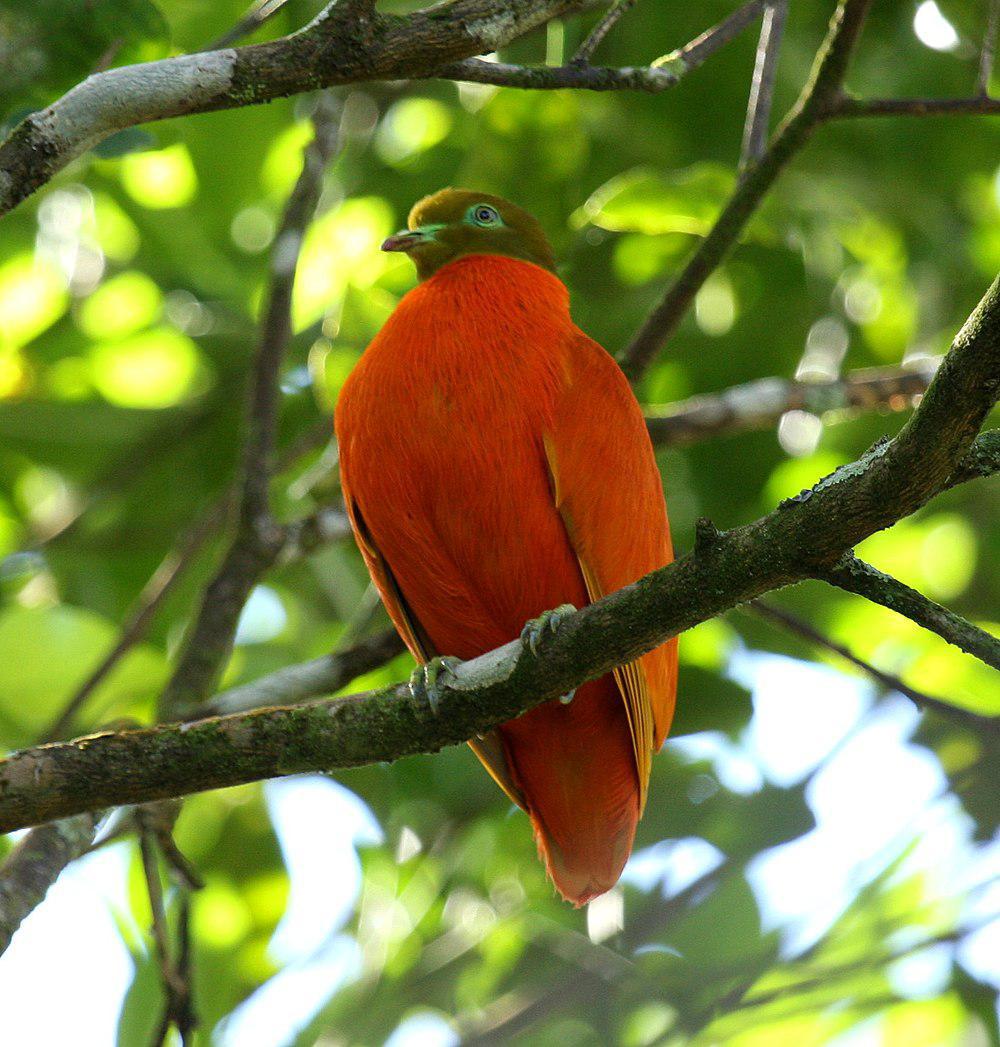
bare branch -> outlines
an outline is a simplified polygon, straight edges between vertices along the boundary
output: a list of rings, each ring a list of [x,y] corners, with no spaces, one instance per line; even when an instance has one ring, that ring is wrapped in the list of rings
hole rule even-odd
[[[523,66],[470,58],[429,73],[428,77],[517,88],[541,90],[576,89],[598,91],[635,90],[658,93],[675,85],[686,70],[672,66],[625,67],[617,68],[569,65],[563,66]]]
[[[6,951],[14,934],[25,918],[43,899],[49,888],[65,866],[85,853],[93,842],[99,819],[98,814],[86,812],[32,830],[16,847],[0,867],[0,956]]]
[[[702,64],[707,58],[736,37],[762,13],[767,0],[750,0],[729,16],[680,49],[658,60],[658,64],[665,66],[678,65],[686,71]]]
[[[647,427],[654,444],[666,446],[682,446],[716,437],[770,428],[789,410],[805,410],[817,414],[835,411],[850,415],[862,410],[879,409],[897,411],[910,407],[914,399],[925,391],[940,361],[931,359],[916,364],[895,368],[860,369],[831,381],[807,381],[770,377],[731,387],[714,394],[696,396],[670,405],[662,413],[647,411]]]
[[[571,64],[588,65],[596,49],[621,18],[625,14],[636,4],[638,0],[616,0],[595,26],[579,47],[571,60]]]
[[[230,47],[242,39],[254,33],[282,9],[288,0],[256,0],[240,20],[228,31],[204,49],[206,51],[222,50]]]
[[[675,330],[695,295],[738,239],[750,218],[787,163],[804,145],[819,124],[829,116],[831,106],[839,99],[849,58],[859,37],[871,0],[840,0],[831,21],[827,36],[819,51],[809,80],[766,153],[748,172],[731,197],[711,230],[702,241],[661,301],[650,314],[620,358],[623,369],[633,382],[640,378],[664,342]]]
[[[994,429],[981,434],[973,443],[967,453],[949,479],[947,486],[954,486],[978,478],[990,476],[1000,471],[1000,429]]]
[[[647,67],[605,68],[574,62],[562,67],[520,66],[471,58],[442,67],[426,75],[432,77],[536,90],[563,89],[579,89],[599,91],[622,90],[638,90],[657,93],[673,86],[686,74],[699,66],[718,50],[733,39],[756,18],[765,5],[766,0],[751,0],[733,14],[683,47],[657,60]]]
[[[995,669],[1000,670],[1000,640],[958,615],[894,578],[849,554],[830,567],[819,573],[818,577],[840,588],[864,597],[907,617]]]
[[[122,628],[118,639],[99,664],[74,693],[56,718],[42,735],[43,740],[50,741],[62,738],[70,727],[76,715],[96,688],[104,681],[122,658],[145,637],[159,609],[185,575],[208,541],[219,528],[227,514],[227,507],[220,503],[208,511],[183,538],[178,548],[168,553],[141,591]]]
[[[835,102],[829,114],[831,118],[846,118],[896,116],[912,116],[995,115],[1000,114],[1000,99],[984,97],[956,98],[859,99],[844,97]]]
[[[185,1047],[192,1042],[197,1025],[197,1016],[193,1006],[189,965],[190,953],[184,943],[187,937],[187,929],[182,926],[176,962],[172,955],[170,931],[167,920],[157,852],[157,834],[154,829],[143,826],[139,833],[140,851],[151,911],[154,946],[166,997],[161,1021],[153,1040],[153,1047],[161,1047],[167,1040],[171,1026],[175,1026]],[[182,914],[185,925],[187,913],[185,900]]]
[[[787,15],[788,0],[774,0],[765,6],[750,94],[739,168],[743,172],[763,155],[767,142],[780,47]]]
[[[406,650],[395,630],[389,630],[360,641],[351,647],[307,662],[283,668],[250,683],[221,692],[198,709],[199,718],[232,714],[268,706],[299,703],[319,696],[333,694],[361,675],[381,666]]]
[[[834,653],[863,671],[889,690],[901,693],[912,701],[918,708],[932,711],[977,730],[984,730],[990,733],[1000,733],[1000,717],[990,717],[972,712],[913,688],[897,677],[860,658],[846,647],[830,639],[806,621],[768,602],[758,599],[750,602],[747,607],[761,617],[799,636],[814,645]]]

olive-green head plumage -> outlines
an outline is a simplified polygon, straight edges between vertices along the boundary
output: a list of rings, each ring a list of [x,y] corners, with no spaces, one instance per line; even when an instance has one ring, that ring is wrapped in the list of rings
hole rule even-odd
[[[410,212],[407,229],[387,239],[382,246],[382,250],[406,252],[414,260],[420,280],[427,279],[445,264],[465,255],[495,254],[526,260],[554,272],[555,264],[551,249],[538,221],[522,208],[498,196],[461,189],[446,188],[419,201]]]

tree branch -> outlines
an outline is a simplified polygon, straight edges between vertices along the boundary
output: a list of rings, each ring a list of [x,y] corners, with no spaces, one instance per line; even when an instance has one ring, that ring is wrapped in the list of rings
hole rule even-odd
[[[64,737],[77,714],[97,687],[104,681],[125,654],[144,638],[160,607],[180,582],[207,542],[221,525],[226,515],[226,504],[220,503],[204,514],[184,537],[179,546],[168,553],[144,586],[128,616],[117,641],[94,670],[70,697],[59,714],[42,735],[43,740],[52,741]]]
[[[255,32],[281,10],[288,0],[256,0],[240,20],[229,30],[203,50],[208,51],[221,50],[230,47],[245,37]]]
[[[678,65],[685,71],[698,66],[708,57],[737,36],[760,15],[764,8],[766,0],[750,0],[726,18],[700,35],[682,48],[659,59],[659,63],[665,65]]]
[[[829,114],[830,118],[847,118],[893,116],[978,115],[1000,115],[1000,99],[985,97],[959,98],[943,98],[863,99],[843,97],[834,104]]]
[[[172,954],[156,845],[157,833],[152,829],[141,825],[139,835],[140,853],[151,911],[154,946],[166,997],[161,1020],[153,1041],[154,1047],[161,1047],[167,1040],[171,1026],[176,1026],[184,1047],[193,1044],[198,1022],[192,999],[192,990],[189,967],[190,953],[186,946],[188,939],[186,897],[182,905],[182,917],[176,962]]]
[[[301,664],[285,667],[249,683],[221,692],[198,709],[198,718],[226,715],[276,705],[299,703],[319,696],[333,694],[361,675],[381,666],[405,651],[405,647],[395,630],[389,630],[362,640],[350,647]]]
[[[1000,471],[1000,429],[994,429],[986,432],[977,437],[964,457],[952,474],[947,483],[948,488],[973,479],[990,476]]]
[[[571,60],[572,64],[588,65],[594,53],[599,45],[621,18],[625,14],[635,6],[638,0],[616,0],[595,26],[581,44]]]
[[[14,934],[25,918],[42,900],[57,876],[68,864],[86,852],[93,842],[99,819],[97,814],[85,812],[73,817],[35,829],[23,839],[0,866],[0,956],[6,951]]]
[[[846,647],[830,639],[807,622],[768,602],[758,599],[751,602],[746,606],[759,616],[799,636],[814,645],[832,652],[857,667],[877,681],[888,690],[900,693],[908,698],[920,709],[933,711],[945,717],[962,723],[977,731],[986,731],[992,734],[1000,734],[1000,717],[991,717],[973,712],[913,688],[897,677],[860,658]]]
[[[831,411],[855,412],[875,408],[901,410],[910,407],[915,397],[924,393],[938,366],[938,360],[933,359],[902,367],[859,369],[837,379],[826,381],[807,381],[770,377],[731,387],[714,394],[695,396],[671,405],[661,413],[647,412],[647,427],[654,444],[666,446],[684,446],[710,438],[770,428],[789,410],[804,410],[819,414]]]
[[[634,382],[641,377],[666,339],[673,333],[697,292],[735,243],[752,215],[787,163],[806,143],[818,125],[830,115],[831,106],[839,99],[848,61],[860,34],[871,0],[840,0],[831,21],[827,35],[817,55],[812,73],[798,100],[778,131],[771,145],[758,162],[748,169],[711,230],[701,242],[662,300],[651,312],[629,345],[619,357],[626,375]]]
[[[788,0],[773,0],[765,6],[750,95],[739,164],[741,173],[762,157],[767,142],[780,46],[787,15]]]
[[[903,615],[995,669],[1000,670],[1000,640],[912,588],[849,554],[818,574],[821,579]]]
[[[717,535],[690,554],[566,618],[535,653],[518,640],[458,666],[445,677],[437,714],[403,685],[345,699],[263,710],[193,723],[98,735],[17,752],[0,764],[0,832],[109,805],[157,799],[279,775],[392,760],[462,742],[643,654],[669,637],[766,592],[820,574],[864,538],[915,511],[950,483],[996,398],[1000,381],[1000,280],[999,276],[956,338],[917,410],[893,441],[884,442],[753,523]]]
[[[320,194],[323,173],[337,146],[337,126],[328,100],[322,101],[314,117],[315,137],[305,153],[303,170],[289,199],[272,251],[270,290],[252,377],[247,417],[248,435],[244,450],[242,476],[236,534],[218,572],[206,590],[198,614],[178,665],[160,698],[160,707],[165,717],[174,716],[203,700],[216,684],[231,650],[239,616],[251,589],[284,548],[286,534],[271,516],[269,498],[271,463],[277,428],[278,374],[291,334],[290,308],[299,251]]]
[[[543,90],[576,89],[596,91],[637,90],[652,93],[659,93],[677,84],[686,69],[658,66],[613,68],[596,66],[523,66],[471,58],[457,63],[453,63],[427,74],[427,78],[437,78],[526,89]]]
[[[426,76],[536,90],[579,89],[599,91],[622,90],[636,90],[658,93],[675,85],[684,76],[733,39],[758,16],[767,0],[750,0],[730,16],[683,47],[654,61],[650,66],[617,68],[595,67],[573,59],[569,65],[558,67],[534,66],[520,66],[471,58],[436,69]]]
[[[458,0],[400,16],[376,14],[370,5],[331,1],[306,28],[277,40],[245,47],[180,56],[95,74],[45,109],[28,116],[0,147],[0,215],[10,210],[78,156],[114,132],[152,120],[251,105],[302,92],[356,81],[396,80],[422,76],[450,62],[493,51],[555,17],[582,9],[585,0]]]

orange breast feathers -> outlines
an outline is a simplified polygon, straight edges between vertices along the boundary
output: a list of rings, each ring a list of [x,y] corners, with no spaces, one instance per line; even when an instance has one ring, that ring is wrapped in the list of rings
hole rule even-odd
[[[348,379],[337,404],[336,423],[344,494],[359,546],[391,617],[418,661],[442,654],[468,659],[516,638],[527,620],[566,602],[580,607],[670,562],[672,555],[660,479],[640,409],[623,375],[606,351],[583,334],[570,320],[567,289],[556,276],[529,262],[500,256],[472,255],[453,261],[405,296]],[[650,761],[668,731],[675,699],[676,647],[673,640],[613,674],[582,686],[570,704],[548,703],[471,744],[499,785],[530,814],[542,857],[560,894],[579,905],[611,887],[622,872],[645,801]]]

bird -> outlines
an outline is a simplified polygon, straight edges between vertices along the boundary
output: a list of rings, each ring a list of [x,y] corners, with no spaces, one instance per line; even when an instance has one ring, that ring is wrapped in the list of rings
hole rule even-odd
[[[662,483],[640,407],[623,373],[609,353],[575,326],[551,248],[539,222],[523,208],[494,194],[447,187],[419,201],[410,210],[407,228],[385,240],[381,250],[406,253],[415,265],[418,282],[399,302],[343,384],[334,409],[342,488],[355,539],[383,603],[419,667],[411,685],[422,679],[434,692],[451,659],[470,659],[522,636],[534,646],[563,616],[668,564],[673,556]],[[613,672],[580,686],[571,697],[544,703],[468,743],[500,787],[529,817],[548,876],[563,899],[579,907],[615,886],[627,861],[646,801],[651,760],[668,732],[675,704],[678,650],[673,639]]]

